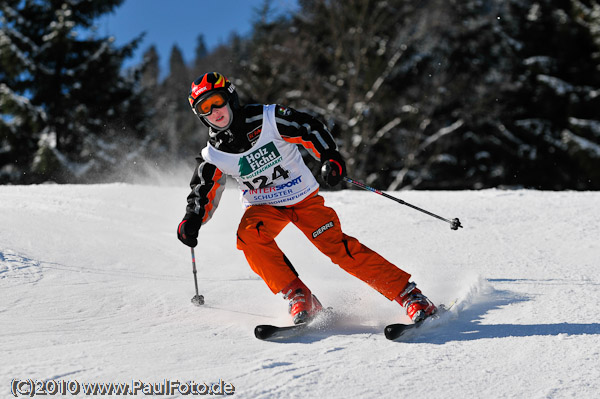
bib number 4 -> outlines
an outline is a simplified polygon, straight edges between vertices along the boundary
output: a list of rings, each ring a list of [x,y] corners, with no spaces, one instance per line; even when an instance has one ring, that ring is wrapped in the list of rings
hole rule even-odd
[[[278,165],[273,170],[271,177],[265,176],[264,175],[258,176],[251,181],[244,181],[243,183],[251,190],[262,189],[267,187],[273,184],[275,180],[280,179],[278,178],[287,179],[289,176],[289,171],[285,170],[282,166]]]

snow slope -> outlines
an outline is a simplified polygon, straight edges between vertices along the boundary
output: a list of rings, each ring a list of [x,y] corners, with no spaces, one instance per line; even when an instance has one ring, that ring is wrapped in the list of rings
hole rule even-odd
[[[120,184],[65,186],[0,186],[0,397],[9,397],[13,379],[159,383],[167,380],[232,383],[238,398],[568,398],[597,398],[600,391],[600,279],[597,266],[600,258],[599,192],[474,191],[462,192],[399,192],[394,194],[406,201],[449,218],[459,217],[466,228],[452,232],[447,224],[367,191],[324,192],[326,203],[338,211],[344,230],[414,275],[413,279],[436,304],[459,299],[447,321],[398,342],[387,341],[381,332],[387,323],[405,320],[400,308],[332,264],[292,227],[285,228],[278,241],[303,278],[326,306],[332,306],[340,318],[334,323],[287,342],[261,342],[252,337],[255,324],[287,322],[286,301],[272,294],[248,267],[242,253],[235,249],[235,231],[242,211],[235,188],[229,186],[212,221],[200,231],[201,244],[196,248],[199,287],[207,302],[202,308],[191,305],[194,290],[190,251],[176,239],[175,230],[184,212],[187,179],[174,179],[166,186]]]

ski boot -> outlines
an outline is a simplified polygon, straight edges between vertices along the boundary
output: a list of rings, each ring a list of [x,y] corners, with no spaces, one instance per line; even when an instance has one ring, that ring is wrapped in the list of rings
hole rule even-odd
[[[313,319],[323,308],[320,302],[302,282],[299,278],[297,278],[285,288],[281,291],[284,295],[284,299],[289,300],[289,306],[288,311],[292,317],[294,324],[306,323]]]
[[[406,310],[407,314],[414,323],[416,323],[436,313],[437,309],[435,305],[417,288],[415,283],[411,282],[405,288],[398,296],[395,300],[403,306]]]

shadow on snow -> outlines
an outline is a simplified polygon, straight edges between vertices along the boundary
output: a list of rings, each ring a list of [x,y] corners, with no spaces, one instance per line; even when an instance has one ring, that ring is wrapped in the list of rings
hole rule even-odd
[[[510,305],[531,300],[529,297],[509,291],[492,289],[490,293],[484,295],[470,303],[458,304],[458,311],[450,317],[434,320],[435,324],[408,332],[404,337],[397,340],[398,343],[418,343],[441,344],[460,341],[473,341],[482,339],[520,337],[570,335],[600,334],[600,323],[515,324],[481,324],[484,315],[491,311]],[[381,335],[383,339],[383,326],[367,326],[344,322],[343,319],[335,321],[331,324],[316,328],[312,328],[297,336],[288,339],[273,341],[283,343],[310,343],[317,342],[332,336],[341,336],[365,334]]]
[[[442,344],[455,341],[472,341],[481,339],[519,337],[570,335],[600,334],[600,323],[569,323],[543,324],[482,324],[481,321],[484,315],[493,310],[521,302],[531,300],[531,298],[510,291],[495,290],[459,311],[455,317],[446,321],[442,324],[424,330],[408,337],[404,342]],[[492,283],[496,280],[488,280]]]

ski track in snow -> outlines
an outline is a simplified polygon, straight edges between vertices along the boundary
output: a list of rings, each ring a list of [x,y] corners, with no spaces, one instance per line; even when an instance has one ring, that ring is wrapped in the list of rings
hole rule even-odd
[[[185,179],[167,186],[117,184],[77,186],[72,185],[0,186],[0,397],[9,397],[12,379],[63,379],[84,382],[162,382],[166,379],[212,383],[222,380],[235,385],[235,398],[382,398],[395,397],[444,398],[468,397],[477,398],[596,398],[600,389],[600,342],[599,213],[600,193],[483,190],[456,192],[400,192],[392,193],[410,203],[449,218],[459,217],[465,228],[454,232],[445,223],[366,191],[323,192],[327,204],[337,210],[344,230],[409,272],[420,288],[436,303],[456,302],[449,313],[393,343],[383,336],[384,325],[407,320],[399,307],[329,262],[293,227],[285,228],[277,242],[323,304],[334,308],[334,319],[297,337],[281,342],[262,342],[252,337],[255,324],[288,324],[287,305],[281,296],[274,296],[248,267],[242,253],[235,248],[235,232],[242,210],[235,187],[228,187],[213,220],[201,229],[196,251],[199,288],[207,303],[199,308],[189,302],[194,292],[190,250],[176,240],[175,230],[184,212],[187,187]]]

